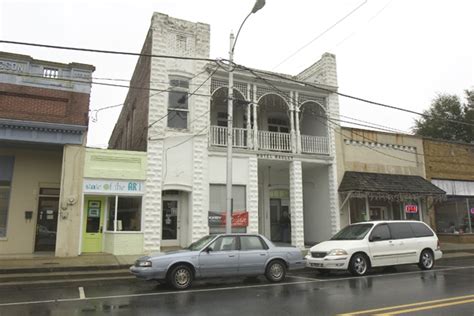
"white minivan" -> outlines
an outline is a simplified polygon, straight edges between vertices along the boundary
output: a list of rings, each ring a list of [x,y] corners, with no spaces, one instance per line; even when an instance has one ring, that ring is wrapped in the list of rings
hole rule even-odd
[[[417,264],[421,269],[426,270],[432,269],[436,260],[440,259],[442,255],[438,238],[432,229],[424,223],[419,221],[371,221],[353,224],[346,227],[333,236],[330,240],[319,243],[312,247],[306,257],[307,267],[314,268],[323,274],[327,273],[331,270],[349,270],[353,275],[360,276],[364,275],[370,267],[391,266],[405,264]]]

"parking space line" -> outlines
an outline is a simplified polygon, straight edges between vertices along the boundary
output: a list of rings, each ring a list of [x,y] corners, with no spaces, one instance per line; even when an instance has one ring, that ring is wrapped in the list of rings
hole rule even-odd
[[[84,289],[83,287],[79,287],[78,289],[79,291],[79,295],[80,299],[84,299],[86,298],[85,295]]]
[[[287,275],[287,277],[299,279],[309,280],[322,281],[323,279],[314,278],[306,277],[291,275]]]

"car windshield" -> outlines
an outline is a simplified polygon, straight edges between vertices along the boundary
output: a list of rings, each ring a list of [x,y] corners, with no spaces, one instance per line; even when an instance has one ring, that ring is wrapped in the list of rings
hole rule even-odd
[[[373,225],[374,224],[355,224],[357,225],[353,225],[347,226],[332,237],[331,240],[359,240],[364,238],[369,231]]]
[[[188,249],[192,251],[196,251],[200,250],[211,240],[216,236],[214,235],[208,235],[206,236],[205,236],[191,244],[187,249]]]

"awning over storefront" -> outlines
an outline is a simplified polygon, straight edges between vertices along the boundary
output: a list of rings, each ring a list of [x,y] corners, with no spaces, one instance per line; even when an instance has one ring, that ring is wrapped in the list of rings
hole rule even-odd
[[[347,171],[344,175],[343,179],[339,187],[339,192],[345,194],[349,194],[353,197],[368,197],[372,199],[386,199],[394,201],[403,201],[426,197],[431,197],[437,200],[444,200],[446,192],[436,186],[420,176],[361,172]]]
[[[467,181],[447,180],[443,180],[433,179],[431,182],[438,187],[446,191],[446,194],[456,196],[474,196],[474,181]]]

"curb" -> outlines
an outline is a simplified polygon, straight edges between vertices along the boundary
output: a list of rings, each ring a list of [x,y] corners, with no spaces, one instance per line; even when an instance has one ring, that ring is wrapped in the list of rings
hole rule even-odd
[[[120,265],[108,265],[92,266],[94,265],[88,266],[78,266],[56,267],[39,267],[17,268],[0,268],[0,275],[24,273],[44,273],[59,272],[82,271],[91,271],[114,270],[127,269],[133,264],[124,264]]]

